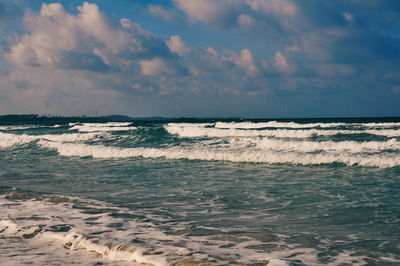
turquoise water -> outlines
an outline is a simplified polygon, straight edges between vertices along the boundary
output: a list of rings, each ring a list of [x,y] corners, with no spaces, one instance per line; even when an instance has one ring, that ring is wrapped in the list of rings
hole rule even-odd
[[[36,265],[63,264],[102,264],[122,265],[133,262],[161,265],[182,265],[192,263],[209,263],[219,265],[397,265],[400,261],[400,119],[390,121],[348,120],[238,121],[224,122],[212,121],[177,123],[146,122],[106,123],[39,124],[33,125],[8,123],[0,126],[0,218],[0,260],[18,265],[33,260]]]

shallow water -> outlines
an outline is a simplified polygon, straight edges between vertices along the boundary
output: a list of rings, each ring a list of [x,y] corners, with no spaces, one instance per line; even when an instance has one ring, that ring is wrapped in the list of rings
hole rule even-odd
[[[126,123],[87,123],[27,125],[8,124],[0,125],[0,209],[0,260],[16,266],[33,260],[36,265],[63,264],[83,264],[92,265],[101,263],[122,265],[131,262],[159,265],[173,264],[208,263],[220,265],[398,265],[400,261],[400,202],[400,121],[391,121],[268,121],[181,123],[140,122]]]

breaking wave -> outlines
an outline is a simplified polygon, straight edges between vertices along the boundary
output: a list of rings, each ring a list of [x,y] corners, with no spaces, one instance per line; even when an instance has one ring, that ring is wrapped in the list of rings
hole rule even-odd
[[[344,123],[313,123],[301,124],[293,122],[283,122],[271,121],[269,122],[257,122],[259,123],[251,122],[238,122],[234,123],[230,122],[216,122],[215,127],[216,128],[222,128],[229,129],[227,128],[236,129],[249,129],[272,128],[313,128],[317,127],[326,128],[332,127],[343,126],[346,124]]]
[[[4,133],[0,132],[0,148],[8,148],[17,145],[22,145],[31,142],[39,140],[47,140],[61,142],[70,142],[85,141],[97,138],[97,137],[104,136],[104,134],[94,133],[68,133],[56,135],[49,134],[41,135],[30,135],[22,134],[20,135],[8,133]]]
[[[360,153],[376,153],[384,151],[400,151],[400,142],[393,138],[386,141],[367,141],[363,142],[349,141],[342,141],[338,142],[330,141],[323,141],[319,142],[313,141],[286,141],[277,139],[263,138],[252,139],[250,138],[243,138],[241,139],[233,139],[230,143],[239,145],[241,144],[250,147],[253,145],[258,148],[274,151],[283,151],[310,152],[337,152]]]
[[[266,137],[287,138],[309,138],[315,136],[329,136],[341,134],[345,135],[356,134],[368,134],[380,136],[395,137],[400,136],[400,130],[392,129],[351,130],[333,130],[305,129],[300,129],[296,130],[290,129],[255,130],[246,130],[234,128],[223,129],[219,128],[203,127],[195,125],[181,125],[177,123],[170,123],[165,126],[166,131],[171,134],[175,134],[181,137],[191,138],[202,137],[258,137],[262,136]]]
[[[71,123],[68,125],[73,126],[68,130],[77,130],[81,132],[92,132],[111,131],[126,131],[136,129],[136,127],[130,126],[133,123],[127,122],[109,122],[107,123]]]
[[[400,165],[400,157],[389,152],[376,154],[354,153],[328,152],[316,153],[318,154],[290,151],[278,152],[264,149],[258,150],[249,149],[215,148],[211,148],[206,145],[197,145],[190,147],[173,147],[161,149],[159,148],[122,148],[99,145],[94,145],[67,143],[51,142],[42,140],[38,143],[44,147],[57,150],[60,155],[67,156],[89,157],[105,159],[118,158],[140,157],[149,158],[183,159],[196,160],[211,160],[237,162],[266,163],[280,164],[285,163],[305,165],[311,165],[340,163],[351,166],[356,165],[364,166],[387,167],[394,167]],[[387,147],[398,144],[389,142]],[[371,148],[376,144],[369,144]]]
[[[228,129],[226,128],[241,129],[250,129],[271,128],[329,128],[342,126],[349,127],[358,127],[377,128],[400,127],[400,123],[340,123],[306,123],[284,122],[271,121],[267,122],[215,122],[215,128],[223,128]]]
[[[145,254],[146,250],[137,246],[128,244],[119,244],[96,237],[91,237],[78,232],[56,233],[53,228],[57,228],[57,225],[43,225],[29,224],[24,226],[20,226],[16,223],[10,220],[0,220],[0,233],[6,236],[25,238],[35,238],[42,241],[51,243],[58,242],[59,248],[63,247],[70,250],[83,250],[96,253],[97,255],[112,261],[120,261],[135,262],[148,265],[165,266],[167,265],[167,259],[161,256]],[[58,228],[68,228],[71,226],[64,224],[59,224]]]
[[[132,129],[131,123],[98,123],[70,124],[71,128],[65,130],[58,133],[69,132],[61,134],[46,134],[38,135],[16,134],[0,132],[0,148],[7,148],[32,142],[42,147],[56,150],[61,156],[72,156],[108,159],[137,157],[239,162],[279,164],[298,164],[303,165],[336,164],[382,167],[383,168],[400,166],[400,129],[367,129],[363,130],[319,129],[315,128],[307,129],[259,129],[215,128],[218,124],[212,123],[193,124],[187,123],[171,123],[154,127],[149,127],[144,130],[128,131]],[[87,130],[92,132],[75,133],[68,130],[78,128],[83,131]],[[87,141],[97,141],[95,145]],[[322,138],[313,138],[316,136],[326,136]],[[123,132],[106,132],[109,131],[121,131],[121,127]],[[354,139],[357,134],[361,135]]]
[[[22,130],[26,129],[37,128],[41,126],[35,126],[31,125],[33,126],[0,126],[0,130]]]
[[[0,132],[0,147],[2,148],[6,148],[11,147],[15,145],[20,145],[31,142],[33,140],[30,136],[26,135],[17,135],[8,133],[4,133]]]

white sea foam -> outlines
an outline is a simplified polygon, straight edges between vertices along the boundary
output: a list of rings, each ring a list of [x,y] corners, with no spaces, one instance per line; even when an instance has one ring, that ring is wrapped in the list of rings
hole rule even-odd
[[[296,130],[292,129],[254,130],[248,130],[229,128],[231,129],[211,128],[207,128],[194,125],[196,124],[182,126],[176,123],[171,123],[164,126],[168,133],[178,135],[181,137],[189,138],[204,137],[257,137],[261,136],[283,138],[307,138],[315,136],[328,136],[340,134],[367,134],[392,137],[400,136],[400,129],[388,129],[376,130],[372,129],[368,130],[333,130],[305,129],[300,129]]]
[[[31,126],[0,126],[0,130],[23,130],[25,129],[38,128],[42,126],[37,126],[33,125]]]
[[[8,148],[16,145],[20,145],[28,143],[34,141],[42,139],[46,140],[62,142],[70,142],[85,141],[97,138],[97,137],[104,136],[105,133],[100,134],[98,133],[69,133],[54,135],[50,134],[42,135],[32,135],[20,134],[22,135],[8,133],[4,133],[0,132],[0,148]]]
[[[66,235],[63,238],[64,245],[70,246],[70,250],[83,249],[88,251],[92,251],[100,255],[104,258],[116,261],[128,261],[137,262],[143,264],[147,264],[159,266],[165,266],[168,264],[166,258],[161,256],[153,255],[144,255],[146,250],[137,246],[125,244],[117,244],[98,238],[89,237],[79,233],[73,232]]]
[[[247,129],[273,128],[299,128],[297,129],[306,128],[328,128],[341,126],[352,127],[384,128],[393,127],[400,127],[400,123],[389,123],[391,122],[385,123],[306,123],[284,122],[270,121],[268,122],[218,122],[215,124],[215,128]]]
[[[73,122],[75,123],[70,123],[67,125],[72,126],[77,125],[94,126],[94,127],[101,126],[99,127],[104,126],[108,127],[117,126],[127,126],[132,124],[132,122],[114,122],[96,123],[87,123]]]
[[[374,166],[377,167],[394,167],[400,165],[400,155],[388,153],[374,154],[365,154],[361,153],[357,154],[349,153],[334,152],[313,154],[314,153],[302,153],[289,151],[281,152],[277,152],[266,150],[211,148],[208,146],[197,145],[190,147],[174,147],[162,149],[156,148],[121,148],[98,145],[94,145],[67,143],[63,143],[43,141],[39,141],[39,144],[45,147],[57,150],[60,155],[67,156],[89,157],[105,159],[114,158],[126,158],[133,157],[156,158],[202,160],[212,160],[238,162],[265,163],[285,163],[307,165],[323,164],[342,163],[348,165]]]
[[[330,141],[323,141],[319,142],[315,141],[289,141],[277,139],[265,138],[236,138],[231,140],[232,145],[237,145],[240,147],[249,147],[254,146],[266,150],[292,152],[292,151],[299,152],[336,152],[359,153],[375,153],[388,150],[395,151],[400,151],[400,142],[393,138],[386,141],[367,141],[363,142],[349,141],[342,141],[338,142]]]
[[[194,125],[188,126],[190,125],[182,126],[178,124],[171,123],[164,126],[167,132],[171,134],[175,134],[181,137],[189,138],[204,137],[249,137],[268,136],[272,137],[293,138],[306,138],[312,136],[316,134],[316,130],[284,130],[280,129],[274,130],[250,130],[230,129],[208,128],[201,127]]]
[[[70,256],[78,257],[81,262],[85,260],[81,256],[86,254],[75,250],[95,252],[99,256],[107,261],[121,261],[134,262],[149,265],[199,265],[200,260],[205,264],[208,259],[227,265],[230,259],[224,261],[223,257],[235,258],[238,263],[246,264],[263,261],[267,265],[289,265],[277,254],[268,254],[253,250],[250,246],[263,244],[262,242],[249,238],[239,243],[222,239],[218,240],[205,236],[191,236],[172,234],[167,234],[155,224],[147,219],[143,222],[115,217],[115,213],[126,214],[135,214],[135,211],[119,208],[96,201],[75,199],[55,196],[53,196],[14,201],[0,197],[1,212],[0,217],[0,234],[3,243],[10,243],[11,247],[14,239],[19,238],[18,245],[26,245],[30,248],[26,252],[37,254],[51,251],[51,257],[66,256],[64,247],[72,251]],[[9,260],[14,255],[8,256],[7,252],[1,252],[0,257],[3,262]],[[147,244],[143,246],[128,244],[133,239]],[[109,225],[115,223],[121,224],[121,230],[113,230]],[[93,263],[93,259],[88,252],[86,264]],[[288,254],[302,254],[300,250],[291,250]],[[86,212],[87,208],[94,210],[94,212]],[[72,258],[62,258],[66,261],[71,261]],[[153,215],[152,220],[157,222],[157,218]],[[78,208],[82,203],[83,209]],[[89,220],[95,222],[90,224]],[[216,260],[215,256],[221,258]]]
[[[71,123],[68,125],[73,126],[68,130],[77,130],[83,132],[92,132],[111,131],[126,131],[136,129],[136,127],[130,126],[133,123],[127,122],[109,122],[107,123]]]
[[[59,135],[53,134],[55,135],[50,134],[34,136],[30,136],[36,139],[42,139],[54,141],[65,142],[74,142],[85,141],[95,139],[102,136],[106,136],[106,134],[104,133],[67,133],[63,134],[57,134]]]
[[[100,127],[84,126],[80,126],[76,125],[76,126],[70,128],[69,130],[77,130],[81,132],[99,132],[106,131],[104,132],[111,131],[127,131],[136,129],[136,127]]]
[[[15,145],[20,145],[28,143],[32,141],[32,140],[29,136],[25,135],[17,135],[8,133],[4,133],[0,132],[0,148],[7,148],[11,147]]]
[[[224,128],[226,129],[230,128],[235,129],[249,129],[272,128],[313,128],[317,127],[326,128],[332,127],[343,126],[347,124],[345,123],[306,123],[302,124],[293,122],[283,122],[271,121],[269,122],[218,122],[215,124],[215,128]]]
[[[48,128],[56,128],[61,127],[64,125],[59,125],[57,124],[52,126],[48,125],[43,125],[44,124],[40,125],[35,125],[17,126],[0,126],[0,130],[6,131],[13,130],[20,130],[31,129]]]
[[[24,243],[31,245],[31,252],[36,249],[35,253],[51,248],[55,254],[63,253],[63,247],[72,250],[84,250],[93,252],[109,261],[120,261],[135,262],[139,264],[162,266],[167,265],[166,257],[160,255],[146,254],[152,252],[142,247],[128,244],[115,243],[98,237],[89,236],[84,234],[75,232],[74,230],[81,230],[89,234],[104,230],[105,231],[111,232],[107,225],[111,222],[124,222],[122,219],[112,218],[106,214],[86,215],[78,210],[73,208],[71,203],[64,202],[60,203],[48,202],[46,198],[35,199],[19,202],[14,202],[4,199],[0,199],[3,213],[0,217],[0,235],[3,235],[2,242],[8,241],[6,237],[18,238],[22,241],[30,239],[30,243]],[[85,218],[89,218],[96,219],[96,225],[91,225],[85,222]],[[88,257],[86,263],[91,261],[90,255]],[[54,197],[56,201],[64,198]],[[81,255],[80,253],[75,253],[73,257]],[[65,228],[60,232],[56,228]],[[3,263],[8,261],[3,257]],[[66,261],[72,261],[72,257]],[[110,233],[108,239],[113,235]],[[52,201],[51,196],[48,200]]]
[[[362,123],[358,124],[359,126],[375,128],[381,128],[379,127],[385,128],[396,127],[400,127],[400,123],[396,122],[386,122],[382,123]],[[352,125],[354,124],[350,124],[350,126]],[[353,125],[358,125],[356,124],[355,124]]]

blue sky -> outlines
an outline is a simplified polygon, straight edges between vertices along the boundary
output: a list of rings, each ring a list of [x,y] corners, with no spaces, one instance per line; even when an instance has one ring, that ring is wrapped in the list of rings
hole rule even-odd
[[[335,1],[285,0],[171,0],[134,1],[123,0],[75,1],[0,0],[0,114],[19,113],[45,113],[63,115],[121,114],[140,116],[203,117],[207,116],[264,118],[277,117],[396,116],[400,116],[400,0],[339,0]]]

